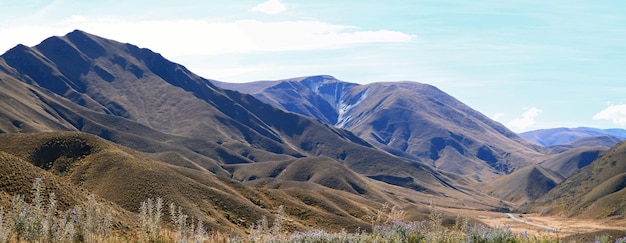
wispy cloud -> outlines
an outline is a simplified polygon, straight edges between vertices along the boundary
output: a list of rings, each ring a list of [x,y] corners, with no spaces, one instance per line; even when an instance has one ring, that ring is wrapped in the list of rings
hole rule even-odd
[[[491,118],[493,120],[498,121],[506,114],[502,113],[498,113],[494,114]]]
[[[535,107],[530,107],[532,108],[524,108],[525,111],[522,113],[521,117],[516,118],[506,123],[506,126],[515,131],[523,131],[532,126],[536,123],[536,119],[542,112],[543,111]]]
[[[287,9],[285,5],[279,0],[268,0],[268,1],[261,3],[251,9],[250,11],[257,12],[259,12],[267,14],[276,14],[284,12]]]
[[[254,20],[240,20],[229,22],[213,22],[202,20],[127,21],[118,19],[92,18],[80,16],[73,16],[63,22],[49,25],[29,26],[19,26],[6,29],[0,29],[0,36],[9,38],[7,42],[22,40],[7,46],[0,47],[7,49],[27,39],[28,44],[33,45],[51,35],[62,35],[77,28],[100,36],[134,44],[161,52],[167,56],[204,55],[231,53],[239,53],[265,51],[288,51],[330,49],[341,48],[361,44],[410,42],[414,40],[414,36],[402,32],[387,30],[363,30],[354,26],[331,24],[314,20],[304,21],[291,21],[269,22]],[[27,32],[27,36],[20,34]]]
[[[591,118],[594,120],[610,120],[613,124],[622,126],[626,125],[626,104],[621,104],[619,105],[610,105],[606,108],[596,114]]]

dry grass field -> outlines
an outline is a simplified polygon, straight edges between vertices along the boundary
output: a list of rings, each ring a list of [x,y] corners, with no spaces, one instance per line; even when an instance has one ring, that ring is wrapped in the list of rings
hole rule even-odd
[[[451,210],[451,213],[456,213],[474,218],[482,222],[491,227],[508,227],[515,233],[526,233],[530,235],[550,235],[564,237],[602,231],[622,231],[626,236],[626,221],[622,218],[594,219],[574,218],[569,218],[553,216],[547,216],[536,214],[524,214],[512,213],[516,218],[535,224],[545,226],[551,228],[558,229],[558,232],[541,227],[521,222],[510,218],[506,213],[460,209],[458,210]]]

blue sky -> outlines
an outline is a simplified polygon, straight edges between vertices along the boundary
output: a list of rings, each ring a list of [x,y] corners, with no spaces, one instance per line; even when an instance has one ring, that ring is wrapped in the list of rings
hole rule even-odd
[[[601,128],[626,127],[626,1],[498,1],[494,0],[476,1],[449,0],[381,1],[369,3],[363,1],[229,0],[162,1],[75,0],[0,0],[0,53],[20,43],[32,46],[52,35],[63,35],[75,29],[80,29],[100,36],[149,48],[207,78],[230,82],[269,80],[320,74],[330,74],[343,81],[362,83],[410,80],[434,85],[475,109],[518,132],[543,128],[588,126]]]

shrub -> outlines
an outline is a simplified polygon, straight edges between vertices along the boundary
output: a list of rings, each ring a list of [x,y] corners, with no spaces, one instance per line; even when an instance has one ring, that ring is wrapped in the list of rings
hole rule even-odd
[[[250,233],[248,239],[253,242],[259,241],[264,242],[268,240],[274,241],[285,237],[283,230],[283,225],[285,220],[284,211],[284,206],[280,205],[277,211],[277,214],[271,227],[270,227],[266,216],[262,216],[262,218],[255,224],[250,225]]]
[[[27,203],[24,196],[19,194],[15,195],[12,201],[12,210],[5,214],[4,209],[0,209],[0,241],[4,242],[13,241],[20,242],[24,241],[31,242],[73,242],[71,241],[96,242],[101,241],[109,235],[112,224],[112,217],[109,209],[101,203],[97,202],[93,195],[88,196],[88,204],[84,208],[79,206],[64,212],[57,211],[57,203],[54,192],[48,195],[48,203],[44,204],[44,197],[43,192],[45,189],[44,179],[40,178],[36,178],[33,183],[31,203]]]
[[[151,200],[150,198],[140,204],[139,213],[139,222],[142,229],[148,236],[151,241],[156,241],[160,234],[161,228],[161,222],[163,201],[160,197],[155,200]]]
[[[394,221],[396,222],[378,225],[373,228],[373,237],[376,239],[382,239],[386,241],[399,242],[424,242],[428,231],[428,227],[422,222],[416,222],[406,223],[399,221]]]
[[[519,236],[513,233],[509,228],[503,227],[496,227],[476,226],[472,226],[467,228],[466,234],[467,242],[486,243],[514,242],[517,242]]]
[[[391,223],[393,222],[402,220],[404,217],[405,213],[403,210],[399,210],[395,207],[397,206],[389,207],[389,203],[384,203],[381,208],[374,213],[374,215],[367,216],[364,218],[370,222],[372,227],[373,227],[377,225],[385,223]]]
[[[76,206],[74,210],[69,213],[74,216],[76,232],[79,239],[88,242],[99,241],[97,240],[109,235],[112,224],[112,217],[111,210],[109,209],[102,203],[97,202],[93,195],[89,195],[87,205],[83,207]]]
[[[189,216],[183,213],[183,209],[179,206],[178,208],[175,203],[170,203],[170,219],[176,230],[174,238],[179,242],[203,242],[208,238],[206,229],[202,220],[198,219],[191,218],[188,223]]]
[[[31,204],[26,203],[24,195],[15,195],[12,201],[13,210],[7,214],[6,219],[3,215],[3,238],[10,239],[15,235],[16,239],[19,241],[23,239],[30,242],[39,241],[50,241],[50,237],[54,231],[54,219],[56,212],[56,201],[53,192],[49,196],[49,205],[45,207],[42,192],[45,188],[42,178],[36,178],[33,183]]]

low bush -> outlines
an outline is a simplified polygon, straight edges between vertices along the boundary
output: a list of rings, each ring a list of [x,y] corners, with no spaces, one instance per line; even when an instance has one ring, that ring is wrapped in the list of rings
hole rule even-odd
[[[82,207],[78,206],[63,212],[57,210],[57,202],[54,193],[49,193],[47,203],[44,202],[45,195],[42,193],[45,189],[44,179],[38,178],[34,180],[31,200],[28,204],[23,195],[15,195],[12,201],[12,210],[5,213],[4,209],[0,209],[0,242],[70,242],[74,241],[87,242],[103,241],[110,236],[112,225],[112,217],[110,208],[97,201],[93,195],[89,196],[87,205]]]

